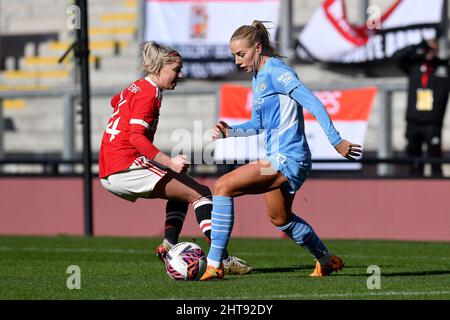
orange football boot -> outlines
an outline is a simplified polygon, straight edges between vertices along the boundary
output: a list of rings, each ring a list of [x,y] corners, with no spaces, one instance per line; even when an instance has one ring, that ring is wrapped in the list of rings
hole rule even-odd
[[[329,262],[325,265],[321,265],[318,261],[316,261],[316,265],[314,271],[309,275],[312,277],[319,277],[328,276],[334,272],[338,272],[338,271],[343,269],[344,265],[343,261],[340,257],[333,255],[330,258]]]
[[[220,268],[216,268],[210,265],[208,265],[205,272],[201,278],[200,277],[200,281],[220,280],[224,278],[224,268],[222,264],[218,267]]]

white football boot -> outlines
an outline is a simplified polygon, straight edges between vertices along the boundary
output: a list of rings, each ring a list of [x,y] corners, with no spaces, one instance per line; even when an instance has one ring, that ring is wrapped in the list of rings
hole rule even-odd
[[[222,261],[223,263],[224,269],[224,273],[230,275],[243,275],[251,272],[252,271],[252,267],[245,261],[239,258],[231,256],[228,257],[228,258]]]

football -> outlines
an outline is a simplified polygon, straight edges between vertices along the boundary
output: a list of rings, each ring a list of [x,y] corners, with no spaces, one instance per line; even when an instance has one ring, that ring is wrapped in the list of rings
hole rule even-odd
[[[205,271],[207,264],[206,255],[200,246],[194,243],[188,242],[180,242],[171,248],[168,252],[166,258],[166,272],[172,279],[179,280],[194,281],[199,280]]]

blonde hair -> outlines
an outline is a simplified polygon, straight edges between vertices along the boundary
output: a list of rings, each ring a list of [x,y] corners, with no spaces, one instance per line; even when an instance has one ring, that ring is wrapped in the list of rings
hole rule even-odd
[[[181,59],[181,55],[174,49],[170,47],[161,45],[154,41],[142,43],[140,50],[141,63],[140,70],[147,75],[159,75],[160,72],[163,66],[178,61],[176,60]]]
[[[256,43],[260,43],[262,48],[261,54],[272,57],[276,57],[285,58],[282,56],[271,42],[269,33],[267,29],[263,23],[266,23],[270,21],[264,21],[254,20],[251,25],[244,25],[235,30],[233,34],[230,39],[230,42],[234,40],[241,39],[246,39],[250,47],[256,45]]]

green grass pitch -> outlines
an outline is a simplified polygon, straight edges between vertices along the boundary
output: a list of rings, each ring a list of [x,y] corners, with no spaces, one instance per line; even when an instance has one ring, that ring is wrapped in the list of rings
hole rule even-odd
[[[261,300],[384,299],[450,299],[450,243],[423,242],[326,240],[328,248],[342,257],[346,264],[344,270],[329,277],[319,278],[307,277],[314,267],[314,261],[304,250],[288,239],[231,239],[229,247],[231,254],[247,260],[255,269],[251,274],[243,276],[227,276],[223,281],[201,282],[188,282],[171,280],[166,274],[162,264],[152,252],[162,239],[150,238],[88,237],[22,237],[0,236],[0,299],[143,299],[224,300],[228,299]],[[66,283],[69,276],[66,269],[72,265],[78,266],[81,271],[80,289],[68,289]],[[380,289],[368,289],[368,268],[371,264],[378,266],[381,272]],[[207,244],[202,238],[196,241],[207,252]],[[193,241],[193,238],[182,238],[186,241]]]

